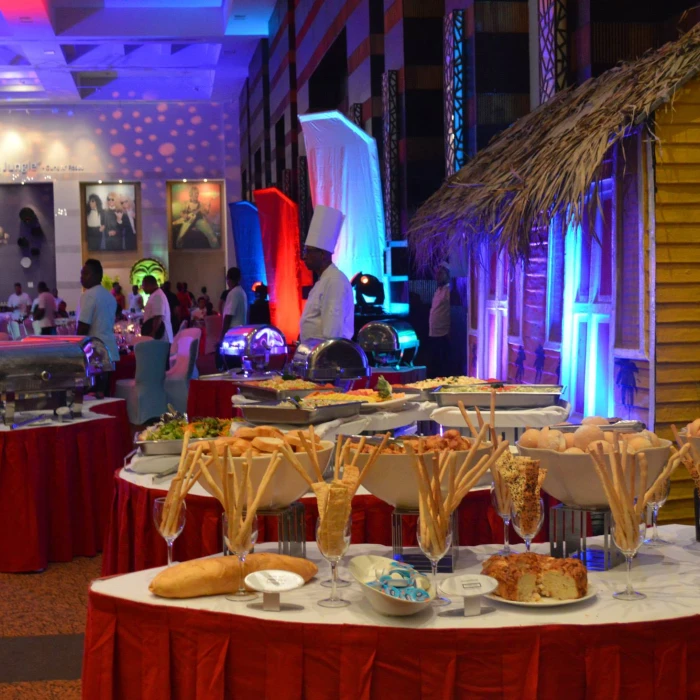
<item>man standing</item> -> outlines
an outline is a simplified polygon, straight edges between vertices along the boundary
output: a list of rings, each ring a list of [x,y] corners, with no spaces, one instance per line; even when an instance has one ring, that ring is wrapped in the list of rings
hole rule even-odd
[[[176,328],[179,329],[180,320],[178,316],[178,312],[179,302],[175,293],[172,292],[170,281],[167,280],[160,286],[167,300],[170,311],[170,329],[171,338]]]
[[[131,293],[129,296],[128,305],[128,310],[134,313],[142,311],[144,307],[143,298],[140,293],[137,285],[133,285]]]
[[[121,286],[119,282],[114,282],[112,286],[112,293],[117,302],[117,307],[119,311],[125,310],[126,302],[125,297],[124,297]]]
[[[447,263],[442,263],[436,269],[434,274],[438,285],[433,297],[429,317],[429,362],[428,373],[429,377],[449,376],[451,364],[449,336],[450,330],[450,271]]]
[[[230,328],[245,325],[247,321],[248,304],[247,297],[243,289],[240,285],[241,275],[240,269],[236,267],[232,267],[228,269],[226,281],[229,290],[224,304],[223,311],[224,320],[222,327],[222,339],[225,334]]]
[[[57,307],[55,297],[49,292],[47,284],[43,281],[38,283],[38,288],[39,295],[37,301],[37,306],[34,312],[34,320],[38,322],[41,329],[41,335],[56,335],[55,320]]]
[[[117,304],[115,299],[109,291],[102,286],[103,270],[100,260],[92,259],[87,259],[81,269],[80,282],[85,291],[81,297],[76,334],[83,336],[92,336],[102,340],[113,363],[119,361],[119,352],[113,329],[114,325]],[[109,373],[100,374],[96,383],[98,393],[107,394],[109,385]]]
[[[17,311],[21,316],[26,316],[30,308],[32,303],[31,299],[27,293],[22,291],[22,285],[19,283],[15,283],[14,288],[14,293],[8,298],[8,305],[12,311]]]
[[[302,342],[312,338],[342,338],[351,339],[354,334],[354,302],[352,288],[348,279],[332,262],[332,255],[338,240],[344,217],[340,211],[321,205],[316,205],[303,252],[302,258],[308,269],[317,275],[318,279],[309,294],[300,322],[300,338]]]
[[[163,289],[159,289],[155,278],[151,275],[147,275],[143,278],[142,285],[142,289],[150,296],[144,310],[144,327],[147,331],[146,334],[157,339],[162,338],[170,343],[173,343],[173,333],[171,321],[171,312],[167,297]],[[162,325],[163,333],[159,332]]]

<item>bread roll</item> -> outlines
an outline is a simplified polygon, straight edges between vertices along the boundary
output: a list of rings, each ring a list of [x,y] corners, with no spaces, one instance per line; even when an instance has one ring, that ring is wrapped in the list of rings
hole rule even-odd
[[[276,437],[255,437],[252,442],[252,447],[262,452],[273,453],[284,446],[284,440]]]
[[[540,432],[536,429],[530,428],[523,433],[520,438],[518,442],[521,446],[528,448],[537,448],[539,440]]]
[[[588,451],[592,453],[594,452],[597,453],[598,451],[598,445],[600,445],[604,454],[610,454],[614,452],[613,445],[604,440],[596,440],[589,443],[588,447]]]
[[[649,449],[653,446],[651,442],[646,436],[638,435],[629,440],[628,441],[627,446],[628,452],[632,453],[641,452]]]
[[[564,452],[566,454],[585,454],[584,451],[576,447],[569,447],[571,448],[567,448]]]
[[[217,557],[192,560],[165,569],[154,578],[149,587],[150,591],[157,596],[167,598],[189,598],[230,593],[238,589],[240,570],[239,562],[236,556]],[[260,553],[247,555],[244,565],[244,577],[255,571],[274,569],[288,571],[299,574],[307,582],[317,574],[318,568],[313,562],[301,558],[269,553]]]
[[[598,416],[589,416],[591,417],[586,417],[582,419],[581,424],[584,425],[595,425],[600,426],[605,425],[609,425],[609,420],[606,418]]]
[[[557,430],[553,430],[545,428],[541,431],[539,436],[538,447],[542,449],[548,449],[559,452],[563,452],[566,448],[566,441],[562,432]]]
[[[591,442],[600,441],[604,441],[604,433],[600,428],[594,425],[583,425],[575,431],[573,445],[582,450],[586,451]]]
[[[574,433],[572,432],[566,432],[568,433],[564,433],[564,434],[567,450],[571,448],[575,447],[574,442]]]

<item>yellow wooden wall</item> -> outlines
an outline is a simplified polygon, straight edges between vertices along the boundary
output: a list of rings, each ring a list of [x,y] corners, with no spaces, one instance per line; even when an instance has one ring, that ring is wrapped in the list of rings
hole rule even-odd
[[[673,102],[656,113],[656,188],[656,427],[659,434],[670,438],[670,426],[673,422],[680,428],[700,415],[700,79],[696,79],[676,93]],[[674,481],[671,500],[662,511],[663,520],[686,520],[692,517],[692,484],[684,470]]]

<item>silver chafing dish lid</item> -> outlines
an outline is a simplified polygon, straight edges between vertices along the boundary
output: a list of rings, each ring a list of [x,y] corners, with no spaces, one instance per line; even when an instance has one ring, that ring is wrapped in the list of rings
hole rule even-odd
[[[232,328],[227,331],[221,344],[221,353],[228,356],[251,357],[286,354],[287,348],[285,337],[281,331],[272,325],[246,325]]]
[[[291,371],[294,375],[313,381],[332,381],[338,379],[353,379],[366,377],[370,375],[369,363],[366,355],[360,346],[349,340],[341,338],[332,339],[309,339],[300,343],[292,360]]]
[[[418,338],[412,326],[405,321],[396,319],[384,319],[386,320],[373,321],[366,324],[358,331],[357,341],[364,351],[381,353],[392,352],[399,352],[411,349],[418,348],[419,344]]]
[[[86,359],[86,372],[87,376],[92,376],[107,372],[114,371],[115,366],[110,357],[109,352],[103,341],[96,337],[74,335],[76,336],[29,336],[20,341],[25,345],[38,344],[55,344],[66,343],[79,347],[83,353]]]

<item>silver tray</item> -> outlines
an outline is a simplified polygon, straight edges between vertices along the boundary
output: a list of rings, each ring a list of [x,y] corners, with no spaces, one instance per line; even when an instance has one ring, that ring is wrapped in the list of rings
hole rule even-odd
[[[512,393],[504,392],[496,393],[496,409],[535,408],[542,408],[557,404],[562,390],[562,386],[556,386],[557,392],[539,392],[533,387],[533,392],[516,392]],[[457,406],[459,401],[462,401],[467,409],[475,407],[484,408],[490,408],[491,396],[490,392],[477,392],[469,391],[467,387],[451,387],[450,389],[436,392],[435,395],[439,406]]]
[[[240,408],[246,421],[257,424],[276,424],[303,425],[316,424],[330,421],[340,418],[348,417],[360,414],[361,401],[341,404],[335,404],[327,406],[322,406],[312,410],[289,408],[280,408],[278,404],[255,404],[241,405]]]
[[[613,432],[640,432],[645,429],[645,425],[641,421],[631,420],[622,420],[606,425],[599,426],[601,430]],[[558,424],[550,426],[552,428],[564,432],[574,432],[581,427],[581,424]]]
[[[303,390],[278,390],[270,388],[255,386],[245,382],[235,382],[238,385],[240,394],[248,398],[259,399],[267,401],[283,401],[290,398],[303,398],[315,392],[335,393],[339,390],[335,387],[329,388],[321,387]]]
[[[423,389],[409,387],[397,386],[393,388],[399,392],[406,394],[408,399],[411,400],[437,402],[436,393],[437,393],[435,388]]]
[[[139,448],[144,456],[180,455],[182,451],[183,439],[175,440],[155,440],[139,441],[137,432],[134,441],[134,446]],[[201,442],[207,442],[215,438],[199,438],[197,439],[190,439],[189,444],[195,444]]]

